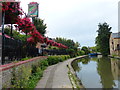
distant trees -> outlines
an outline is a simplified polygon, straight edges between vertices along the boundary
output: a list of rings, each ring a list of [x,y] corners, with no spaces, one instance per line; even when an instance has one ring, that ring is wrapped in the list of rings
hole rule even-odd
[[[78,42],[74,42],[73,40],[59,37],[58,36],[55,40],[56,42],[61,43],[67,46],[68,46],[68,47],[67,51],[70,56],[73,57],[77,55],[78,55],[78,50],[79,52],[78,47],[80,47],[80,44]]]
[[[90,52],[89,48],[85,46],[83,46],[81,50],[85,52],[85,54],[89,54]]]
[[[47,27],[45,23],[44,25],[44,20],[43,20],[39,18],[34,18],[33,21],[34,24],[39,33],[43,35],[44,37],[46,33],[46,29]]]
[[[61,43],[69,47],[69,48],[76,49],[77,49],[77,46],[78,48],[80,44],[77,42],[72,41],[74,40],[64,38],[58,37],[55,39],[56,42]]]
[[[91,54],[92,53],[98,52],[98,51],[96,46],[92,46],[94,47],[90,47]]]
[[[111,32],[112,31],[110,31],[112,27],[109,27],[109,26],[106,22],[102,24],[100,23],[99,22],[97,33],[98,31],[98,36],[96,38],[96,42],[95,42],[97,46],[96,46],[98,50],[102,53],[103,56],[107,56],[110,52],[109,51],[109,40]]]

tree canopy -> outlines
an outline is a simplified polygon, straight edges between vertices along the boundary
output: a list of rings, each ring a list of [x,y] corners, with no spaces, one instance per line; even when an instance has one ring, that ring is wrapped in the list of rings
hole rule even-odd
[[[67,46],[69,47],[67,48],[77,49],[79,46],[80,48],[80,46],[79,42],[74,42],[73,40],[64,38],[58,37],[55,39],[56,42],[61,43]]]
[[[81,50],[82,50],[86,53],[84,54],[89,54],[90,52],[89,48],[85,46],[83,46]]]
[[[80,46],[79,42],[74,42],[73,40],[59,37],[58,37],[54,39],[56,40],[55,41],[59,43],[61,43],[67,46],[68,47],[67,51],[70,56],[73,57],[77,55],[78,51],[78,47],[80,47]]]
[[[98,31],[98,36],[96,38],[96,42],[95,42],[99,51],[101,52],[103,56],[106,56],[110,53],[109,48],[109,40],[111,32],[112,31],[110,31],[112,27],[110,27],[106,22],[102,24],[100,23],[99,22],[97,33]]]
[[[44,36],[46,32],[46,28],[47,28],[46,24],[44,24],[44,20],[43,20],[39,18],[34,18],[33,21],[34,24],[39,33],[40,33]]]

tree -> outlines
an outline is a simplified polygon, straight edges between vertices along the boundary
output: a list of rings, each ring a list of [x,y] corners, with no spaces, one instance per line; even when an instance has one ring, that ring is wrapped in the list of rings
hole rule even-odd
[[[33,21],[34,24],[39,33],[40,33],[44,36],[46,32],[46,28],[47,28],[46,24],[44,24],[44,20],[43,20],[39,18],[34,18]]]
[[[12,30],[12,38],[24,41],[26,41],[26,38],[31,37],[29,36],[31,35],[27,35],[27,37],[26,36],[25,34],[21,34],[15,30]],[[10,36],[11,36],[11,31],[10,27],[6,26],[4,30],[6,32],[4,33]]]
[[[98,36],[96,38],[96,42],[95,42],[97,46],[97,49],[101,52],[103,56],[106,56],[110,53],[109,48],[109,40],[111,32],[110,31],[112,27],[109,27],[109,26],[106,22],[102,24],[100,23],[99,22],[97,33],[98,31]]]
[[[82,50],[86,53],[84,54],[89,54],[90,52],[90,50],[85,46],[83,46],[81,50]]]
[[[64,45],[68,46],[67,53],[72,57],[76,56],[78,52],[78,47],[80,47],[80,44],[78,42],[74,42],[73,40],[59,37],[58,39],[58,36],[55,40],[56,42],[61,43]]]
[[[91,51],[91,53],[99,52],[98,51],[96,46],[92,46],[94,47],[90,47]]]
[[[55,39],[56,42],[61,43],[64,45],[68,46],[69,48],[76,49],[79,47],[80,47],[80,46],[79,42],[74,42],[73,40],[64,38],[58,37]]]

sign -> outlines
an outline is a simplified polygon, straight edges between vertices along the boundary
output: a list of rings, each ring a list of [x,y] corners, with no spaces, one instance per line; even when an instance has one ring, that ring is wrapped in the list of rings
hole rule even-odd
[[[40,5],[36,2],[30,2],[32,3],[28,4],[28,16],[31,17],[38,17],[38,5]]]

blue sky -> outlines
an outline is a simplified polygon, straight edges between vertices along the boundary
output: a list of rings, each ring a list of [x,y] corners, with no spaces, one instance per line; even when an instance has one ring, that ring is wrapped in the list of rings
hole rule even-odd
[[[39,17],[44,20],[47,25],[47,32],[46,36],[53,38],[58,37],[63,37],[68,39],[72,39],[75,41],[79,42],[81,45],[82,46],[94,46],[95,44],[95,38],[97,35],[96,31],[98,28],[98,24],[101,23],[107,22],[112,28],[111,32],[117,32],[118,30],[118,0],[20,0],[21,2],[21,6],[26,13],[28,12],[28,6],[29,2],[34,1],[39,3]]]

